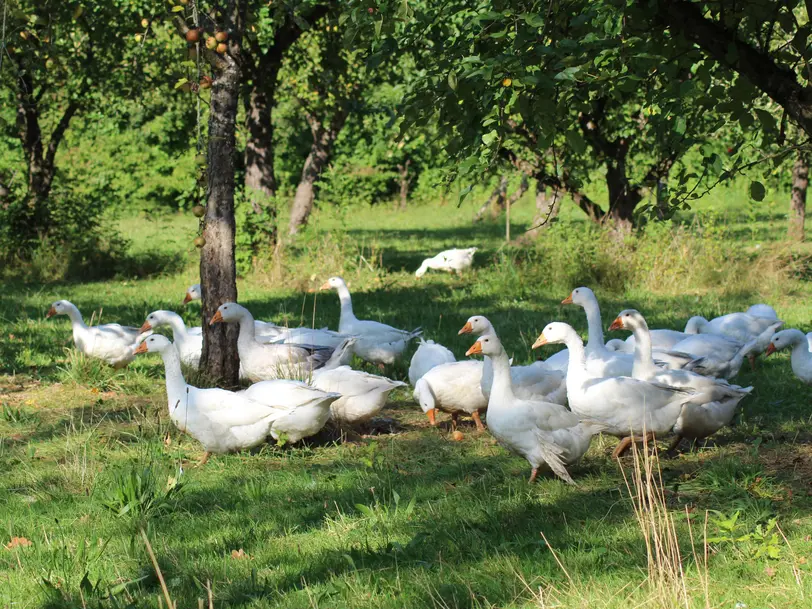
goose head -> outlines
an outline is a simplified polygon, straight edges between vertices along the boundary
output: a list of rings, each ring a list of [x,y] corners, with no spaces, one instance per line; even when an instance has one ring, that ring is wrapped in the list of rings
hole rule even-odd
[[[324,282],[320,288],[320,290],[338,289],[342,287],[346,287],[346,283],[341,277],[337,276],[333,276]]]
[[[226,323],[239,322],[244,316],[247,311],[245,308],[238,304],[233,302],[228,302],[221,305],[217,310],[215,314],[211,319],[209,323],[211,325],[218,323]]]
[[[574,289],[568,297],[562,300],[561,304],[575,304],[584,307],[590,303],[597,301],[594,293],[590,288],[582,286]]]
[[[609,331],[622,330],[620,329],[631,331],[641,328],[647,328],[647,325],[643,316],[636,310],[632,309],[628,309],[621,312],[608,328]]]
[[[765,353],[768,356],[780,350],[791,347],[797,344],[803,344],[808,339],[800,330],[794,329],[788,329],[777,332],[773,335]]]
[[[167,337],[160,335],[152,334],[142,340],[138,345],[134,351],[135,354],[141,354],[149,352],[162,352],[173,344],[171,342]]]
[[[552,322],[546,326],[532,346],[533,350],[534,349],[547,344],[565,343],[574,336],[577,337],[577,334],[572,327],[565,323],[561,322]]]
[[[202,300],[202,292],[200,284],[194,284],[187,289],[183,302],[183,306],[194,300]]]
[[[149,314],[138,332],[143,333],[156,328],[170,324],[170,317],[178,315],[173,312],[162,310],[158,310]]]
[[[503,350],[502,344],[496,336],[492,334],[487,334],[481,337],[467,350],[465,355],[468,356],[476,354],[481,354],[489,356],[493,356],[500,355]]]
[[[53,303],[46,314],[46,318],[50,318],[56,315],[65,315],[69,314],[70,310],[75,307],[69,301],[65,300],[60,300]]]
[[[473,333],[479,336],[488,333],[492,333],[493,327],[490,321],[486,317],[477,315],[470,317],[462,328],[458,331],[458,335]]]
[[[699,334],[701,331],[709,322],[707,319],[701,316],[692,316],[686,324],[684,332],[687,334]]]

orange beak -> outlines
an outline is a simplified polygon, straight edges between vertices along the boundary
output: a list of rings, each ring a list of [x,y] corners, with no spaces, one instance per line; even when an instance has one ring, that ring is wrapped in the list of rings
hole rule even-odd
[[[536,339],[532,346],[532,349],[535,349],[541,346],[546,345],[548,341],[547,340],[543,333]]]
[[[57,313],[54,307],[52,307],[54,306],[50,307],[46,315],[46,319],[55,316]]]
[[[143,341],[138,345],[134,351],[135,354],[140,354],[147,353],[148,351],[146,341]]]
[[[470,322],[466,322],[464,326],[459,330],[458,335],[467,334],[471,333],[474,331]]]
[[[139,333],[143,333],[148,331],[152,329],[152,327],[148,321],[145,321],[144,323],[139,330]]]
[[[430,423],[432,426],[436,426],[436,409],[432,409],[428,411],[426,413]]]
[[[624,328],[622,319],[619,317],[617,317],[608,328],[608,331],[611,331],[620,330]]]
[[[765,352],[765,356],[768,356],[776,352],[777,350],[773,343],[771,342],[768,346]]]
[[[184,297],[183,302],[182,304],[185,305],[192,301],[193,299],[189,293],[187,292]]]
[[[573,304],[572,295],[569,295],[563,300],[561,302],[562,305],[567,304]]]
[[[331,287],[329,283],[329,281],[325,281],[321,286],[319,289],[322,290],[327,290],[331,289]]]
[[[482,349],[481,342],[477,341],[466,351],[465,355],[468,356],[475,354],[480,354],[482,353]]]
[[[224,321],[221,312],[218,310],[215,314],[211,319],[210,321],[210,325],[213,325],[217,323],[223,323]]]

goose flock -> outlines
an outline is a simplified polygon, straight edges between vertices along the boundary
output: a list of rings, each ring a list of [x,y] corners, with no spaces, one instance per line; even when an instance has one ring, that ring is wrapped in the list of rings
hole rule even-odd
[[[179,314],[161,309],[150,313],[140,328],[111,324],[88,326],[77,308],[65,299],[53,303],[46,316],[67,315],[71,321],[75,346],[81,352],[120,369],[142,353],[159,353],[164,363],[168,409],[174,426],[198,440],[205,450],[202,464],[212,455],[250,448],[272,439],[294,442],[317,433],[331,420],[342,426],[368,422],[383,409],[391,392],[407,383],[351,368],[354,356],[382,369],[403,357],[412,341],[419,341],[411,358],[408,375],[414,399],[433,426],[438,424],[438,413],[450,414],[452,432],[456,438],[459,416],[470,417],[480,432],[486,429],[504,447],[529,461],[532,481],[545,469],[572,483],[568,469],[586,453],[595,434],[609,434],[620,439],[612,455],[619,457],[641,439],[672,437],[670,450],[676,450],[684,438],[695,442],[712,435],[731,422],[739,405],[754,389],[730,383],[747,359],[753,366],[757,356],[791,348],[792,370],[801,381],[812,384],[812,336],[795,329],[780,330],[783,324],[773,307],[763,304],[709,320],[701,317],[690,317],[683,331],[649,328],[641,312],[631,309],[621,310],[607,329],[630,331],[629,339],[605,342],[599,304],[592,289],[578,286],[561,303],[583,308],[589,333],[586,344],[572,326],[561,322],[548,323],[532,347],[558,343],[567,347],[549,358],[526,366],[513,366],[492,322],[480,314],[466,320],[458,332],[476,337],[466,356],[481,355],[485,358],[458,360],[447,347],[422,337],[422,329],[402,330],[378,321],[356,318],[348,285],[338,276],[329,278],[320,289],[337,291],[340,307],[339,329],[288,328],[255,319],[247,308],[235,302],[222,303],[208,322],[239,324],[240,377],[251,384],[242,391],[194,387],[185,381],[183,367],[198,367],[204,340],[201,327],[187,328]],[[431,267],[461,272],[474,254],[471,247],[442,267],[434,257],[423,262],[417,274]],[[202,298],[199,284],[188,289],[183,304]],[[154,331],[162,327],[171,328],[172,340]]]

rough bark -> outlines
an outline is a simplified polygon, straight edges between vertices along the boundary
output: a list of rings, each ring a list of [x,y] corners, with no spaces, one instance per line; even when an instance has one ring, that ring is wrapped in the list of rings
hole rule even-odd
[[[289,234],[294,235],[306,225],[313,207],[315,192],[315,184],[323,171],[327,167],[335,140],[343,127],[347,114],[347,110],[343,109],[335,113],[329,125],[325,125],[322,121],[310,113],[306,113],[306,118],[311,130],[312,138],[311,148],[304,165],[293,203],[289,226]]]
[[[271,199],[275,196],[277,187],[274,172],[272,109],[275,93],[275,84],[271,86],[263,83],[266,77],[275,80],[278,69],[273,73],[262,77],[246,96],[245,123],[247,136],[244,156],[245,168],[245,184],[248,194],[257,193],[267,200]]]
[[[210,377],[223,386],[232,387],[238,384],[239,360],[237,350],[238,327],[234,324],[208,324],[218,307],[225,302],[237,301],[235,253],[234,193],[235,187],[235,139],[238,103],[242,75],[240,56],[247,0],[229,0],[222,8],[224,19],[223,27],[229,34],[227,54],[219,55],[203,47],[201,51],[214,70],[215,76],[211,92],[208,150],[208,191],[203,233],[206,243],[201,249],[200,276],[203,295],[202,306],[203,347],[200,368]],[[182,34],[189,30],[182,18],[175,17],[175,25]]]
[[[638,0],[637,4],[644,10],[654,9],[654,18],[661,25],[682,36],[699,47],[717,62],[732,69],[746,78],[785,109],[788,115],[800,125],[808,135],[812,135],[812,88],[799,83],[797,75],[792,69],[778,62],[766,51],[758,48],[738,38],[736,30],[721,21],[715,21],[705,16],[705,3],[696,3],[684,0]]]
[[[794,164],[792,174],[792,184],[788,235],[789,239],[796,241],[804,241],[804,230],[807,190],[809,179],[809,165],[808,156],[805,151],[799,151]]]
[[[400,192],[400,209],[405,211],[408,201],[408,196],[411,179],[409,176],[409,167],[411,164],[411,159],[406,159],[403,164],[398,164],[397,166],[399,174]]]

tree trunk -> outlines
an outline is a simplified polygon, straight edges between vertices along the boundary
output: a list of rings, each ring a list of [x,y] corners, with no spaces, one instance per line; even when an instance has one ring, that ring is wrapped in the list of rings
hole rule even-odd
[[[271,117],[275,94],[276,69],[270,74],[264,73],[254,85],[247,96],[245,105],[246,109],[245,124],[247,133],[245,151],[245,181],[246,191],[250,197],[252,192],[260,194],[262,199],[268,200],[274,197],[276,193],[276,185],[274,171],[273,144],[273,127]],[[274,80],[274,85],[269,87],[266,79]]]
[[[294,235],[306,225],[313,207],[315,183],[328,164],[335,140],[343,126],[346,115],[345,110],[336,113],[329,127],[325,127],[321,121],[309,114],[307,116],[313,138],[310,152],[306,159],[292,208],[289,226],[289,234]]]
[[[16,119],[18,135],[25,154],[27,166],[27,208],[18,218],[14,219],[15,231],[19,236],[29,240],[42,239],[50,229],[51,217],[48,201],[55,172],[55,155],[69,125],[79,108],[78,102],[70,102],[64,111],[53,131],[46,149],[40,123],[41,119],[37,96],[34,91],[34,83],[25,67],[17,63],[18,74],[17,107]]]
[[[212,89],[209,124],[208,165],[208,196],[203,233],[206,243],[201,249],[200,276],[203,295],[202,307],[203,347],[200,366],[205,373],[225,386],[236,386],[238,382],[239,360],[237,350],[238,326],[234,324],[208,324],[218,307],[225,302],[237,302],[235,246],[234,192],[235,188],[235,135],[241,76],[239,57],[246,0],[229,0],[225,13],[229,37],[229,48],[226,60],[216,65],[217,73]]]
[[[642,199],[642,195],[638,189],[631,186],[625,174],[625,163],[621,162],[616,164],[607,164],[606,180],[609,196],[609,209],[607,213],[608,218],[619,232],[627,233],[631,231],[634,219],[633,212]]]
[[[406,159],[404,163],[397,166],[399,171],[400,193],[400,209],[405,210],[407,206],[408,195],[411,178],[409,178],[409,167],[411,163],[411,159]]]
[[[805,151],[799,151],[794,164],[792,174],[792,183],[790,213],[788,235],[789,239],[800,242],[804,240],[804,228],[807,190],[809,178],[809,166],[808,157]]]

